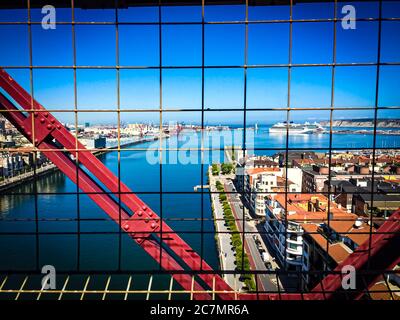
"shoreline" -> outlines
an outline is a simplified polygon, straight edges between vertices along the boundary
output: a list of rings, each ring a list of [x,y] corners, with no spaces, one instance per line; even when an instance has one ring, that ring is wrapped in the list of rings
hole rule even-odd
[[[47,165],[37,168],[35,174],[35,170],[32,170],[21,174],[10,178],[0,183],[0,190],[1,192],[7,190],[17,187],[23,183],[32,181],[36,178],[43,177],[47,175],[58,171],[59,169],[52,163],[47,164]]]
[[[59,168],[55,165],[50,162],[46,165],[36,169],[36,174],[34,169],[10,178],[5,179],[4,181],[0,182],[0,192],[7,190],[12,189],[19,186],[23,183],[32,181],[36,178],[40,178],[53,173],[59,171]],[[159,139],[158,135],[151,138],[145,138],[141,140],[134,141],[128,142],[119,146],[122,148],[128,147],[133,145],[155,141]],[[104,149],[91,152],[96,156],[99,156],[113,151],[117,151],[117,149],[112,149],[116,147],[107,147]],[[164,138],[168,138],[171,136],[165,136]]]
[[[346,129],[340,130],[334,130],[333,129],[332,134],[348,134],[367,135],[373,135],[374,133],[374,131],[372,127],[371,129],[347,130]],[[400,130],[380,130],[380,129],[376,131],[376,135],[400,135]],[[326,133],[329,134],[329,132]]]

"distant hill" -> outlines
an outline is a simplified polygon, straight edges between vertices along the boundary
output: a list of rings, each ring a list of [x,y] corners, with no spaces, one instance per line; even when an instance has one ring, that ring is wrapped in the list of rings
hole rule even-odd
[[[374,120],[372,119],[356,119],[352,120],[333,120],[332,122],[332,126],[335,127],[374,127]],[[400,128],[400,119],[379,119],[377,122],[377,127],[382,128]],[[327,121],[322,121],[319,123],[323,126],[329,126],[331,122]]]

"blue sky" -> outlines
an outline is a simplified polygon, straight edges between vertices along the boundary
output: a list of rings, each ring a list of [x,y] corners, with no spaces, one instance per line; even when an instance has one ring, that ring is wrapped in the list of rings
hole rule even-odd
[[[244,85],[244,69],[235,67],[244,64],[245,24],[205,24],[205,38],[204,57],[206,66],[224,66],[224,68],[206,68],[204,75],[204,105],[206,109],[233,108],[238,111],[207,111],[205,117],[206,123],[243,123]],[[288,69],[278,65],[288,63],[289,41],[289,23],[248,24],[248,65],[277,65],[271,68],[248,68],[247,73],[247,108],[285,108],[288,102]],[[146,66],[152,68],[120,69],[120,110],[143,109],[156,109],[160,108],[159,25],[119,25],[119,62],[121,66]],[[162,104],[164,109],[201,109],[202,69],[202,29],[200,24],[185,25],[163,25],[161,32],[163,66],[178,66],[183,68],[162,70]],[[347,107],[346,111],[334,111],[334,118],[373,117],[373,111],[356,109],[375,105],[376,70],[375,66],[345,66],[335,68],[335,107]],[[293,23],[292,62],[297,64],[310,63],[331,63],[333,58],[333,23],[327,22]],[[76,57],[78,66],[113,66],[117,63],[116,28],[112,25],[76,25]],[[331,103],[332,67],[293,67],[291,71],[290,90],[291,107],[329,107]],[[79,110],[117,109],[117,73],[115,69],[89,69],[77,69],[77,101]],[[70,25],[57,25],[56,30],[43,30],[40,25],[32,25],[32,57],[34,66],[73,66],[72,29]],[[337,23],[337,63],[373,63],[377,61],[378,22],[357,22],[356,30],[345,30]],[[46,69],[33,69],[34,94],[37,100],[50,110],[68,109],[72,111],[74,107],[73,69]],[[0,25],[0,35],[8,50],[0,51],[0,66],[29,66],[29,45],[27,25]],[[378,106],[400,106],[400,66],[382,66],[380,71]],[[400,62],[400,21],[383,21],[382,26],[381,62]],[[206,6],[205,21],[239,21],[245,18],[245,6]],[[201,22],[201,7],[191,7],[162,7],[163,22]],[[317,5],[301,4],[294,6],[293,19],[333,18],[333,4],[326,3]],[[158,22],[158,8],[126,8],[118,11],[118,17],[121,22]],[[249,7],[249,20],[289,19],[289,8],[284,6]],[[115,10],[77,10],[75,14],[76,21],[115,21]],[[286,111],[255,111],[248,114],[247,122],[268,123],[286,119]],[[201,122],[201,112],[190,111],[185,113],[163,112],[163,121],[175,120],[196,123]],[[124,112],[121,117],[124,122],[147,121],[159,122],[159,112]],[[99,112],[95,115],[88,113],[79,113],[79,122],[108,123],[116,121],[116,113]],[[358,18],[378,17],[378,2],[356,2],[355,7]],[[330,113],[326,111],[292,111],[291,118],[296,121],[327,119]],[[0,21],[24,21],[28,18],[26,10],[0,10]],[[7,71],[29,91],[30,69],[13,69]],[[400,1],[383,3],[383,17],[400,17]],[[57,9],[57,21],[71,21],[71,9]],[[381,110],[378,117],[399,118],[399,111]],[[55,115],[61,120],[73,122],[73,113],[60,112]],[[34,10],[31,17],[35,21],[41,21],[42,16],[39,10]],[[339,4],[338,17],[342,16]]]

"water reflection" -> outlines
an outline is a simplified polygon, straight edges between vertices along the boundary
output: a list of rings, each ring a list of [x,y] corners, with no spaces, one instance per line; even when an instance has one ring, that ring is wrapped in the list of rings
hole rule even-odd
[[[14,213],[14,209],[21,207],[25,203],[30,203],[34,200],[35,188],[35,181],[28,181],[4,192],[7,193],[0,196],[0,218],[9,217]],[[36,180],[36,187],[38,193],[45,193],[66,192],[60,190],[65,190],[67,177],[61,172],[57,171],[40,177]]]

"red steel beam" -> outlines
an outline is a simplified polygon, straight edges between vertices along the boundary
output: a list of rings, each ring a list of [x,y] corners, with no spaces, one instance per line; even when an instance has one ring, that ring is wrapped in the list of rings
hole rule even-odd
[[[400,209],[390,216],[388,220],[375,232],[370,235],[371,239],[368,239],[334,269],[334,272],[328,275],[309,293],[297,294],[299,293],[265,294],[266,293],[240,295],[239,299],[264,300],[317,300],[352,299],[357,300],[368,294],[368,291],[385,272],[391,271],[396,265],[400,263]],[[343,273],[342,275],[343,266],[352,265],[356,271],[356,288],[353,290],[346,290],[342,288]]]
[[[360,299],[376,282],[379,277],[387,271],[393,270],[394,266],[400,263],[400,210],[391,215],[387,221],[375,232],[370,235],[371,239],[368,239],[341,263],[333,270],[337,273],[328,274],[313,290],[312,299],[320,300],[329,299],[348,299],[351,297],[354,299]],[[356,290],[344,290],[342,287],[342,271],[344,266],[352,265],[356,271]]]
[[[141,220],[136,221],[136,229],[140,232],[129,232],[134,229],[130,227],[133,221],[124,209],[120,208],[118,204],[89,176],[81,168],[77,167],[75,162],[64,153],[60,151],[57,151],[58,147],[54,143],[43,141],[41,145],[44,150],[40,151],[51,161],[69,178],[75,183],[77,183],[82,190],[87,193],[90,198],[118,224],[120,213],[123,226],[123,230],[135,241],[142,240],[144,236],[140,231],[147,231],[143,226],[147,224]],[[147,239],[139,243],[146,252],[155,260],[159,263],[160,252],[162,249],[163,265],[164,269],[172,271],[183,270],[170,255],[152,240]],[[193,288],[197,291],[207,291],[196,282],[192,283],[192,278],[184,274],[172,274],[176,280],[184,289],[189,291]],[[26,120],[24,115],[20,112],[10,112],[7,117],[14,126],[18,127],[23,125]],[[8,111],[12,110],[16,111],[15,107],[0,93],[0,104]],[[209,294],[204,293],[194,295],[195,298],[204,300],[210,298]]]
[[[33,143],[40,150],[70,178],[76,183],[76,173],[78,172],[79,187],[86,192],[94,192],[89,196],[119,225],[121,213],[121,228],[125,231],[134,236],[136,242],[141,246],[150,235],[157,235],[160,230],[169,236],[161,240],[192,270],[212,271],[211,267],[153,211],[124,184],[96,157],[90,152],[56,119],[42,106],[37,102],[4,70],[0,68],[0,85],[24,110],[29,112],[28,118],[3,96],[1,100],[4,108],[9,112],[4,114],[25,137]],[[81,170],[76,171],[76,164],[72,161],[68,164],[59,159],[62,152],[56,151],[56,147],[47,141],[54,139],[82,164],[112,193],[122,201],[135,214],[131,216],[119,207],[108,194]],[[199,277],[207,284],[210,289],[232,292],[232,288],[222,279],[220,275],[204,274],[200,273]],[[164,269],[164,264],[171,265],[165,255],[159,262]],[[233,294],[224,295],[224,299],[233,299]],[[81,175],[84,179],[80,183]]]

